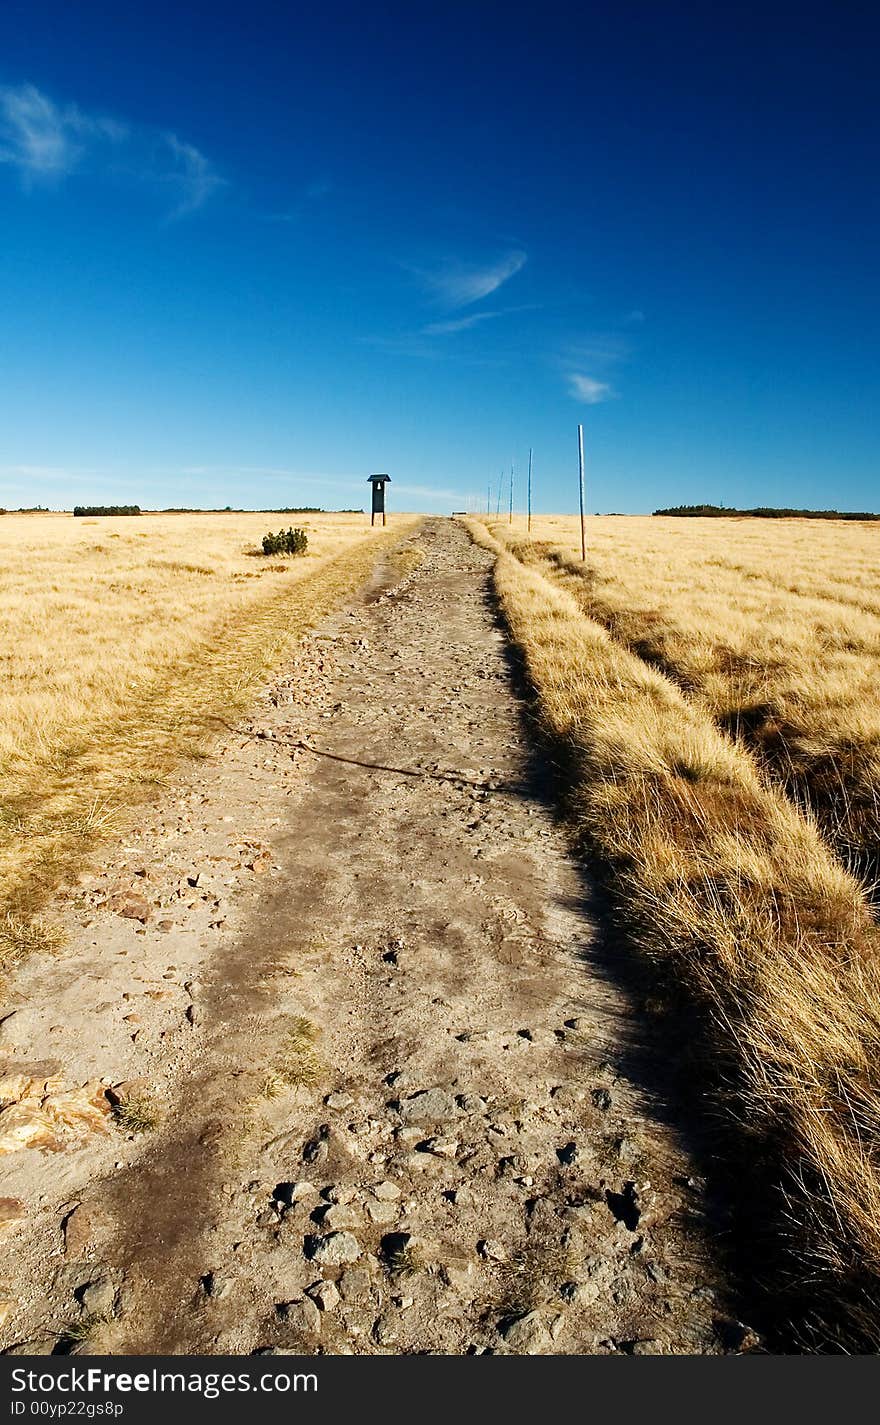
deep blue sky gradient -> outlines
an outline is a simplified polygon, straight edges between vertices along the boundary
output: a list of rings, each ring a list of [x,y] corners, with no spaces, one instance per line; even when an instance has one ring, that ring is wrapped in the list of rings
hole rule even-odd
[[[576,422],[585,421],[590,509],[635,511],[692,500],[880,509],[878,486],[878,43],[877,5],[577,4],[311,4],[4,0],[0,19],[0,504],[135,500],[146,505],[362,505],[369,471],[389,470],[395,506],[444,510],[477,502],[513,459],[520,507],[529,445],[535,446],[535,508],[576,508]],[[22,148],[21,113],[35,101],[63,148],[56,159]]]

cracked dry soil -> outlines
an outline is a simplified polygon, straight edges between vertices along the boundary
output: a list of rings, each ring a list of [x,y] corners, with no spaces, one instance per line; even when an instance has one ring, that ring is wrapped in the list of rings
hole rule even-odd
[[[453,520],[428,520],[408,542],[422,562],[392,588],[389,574],[312,636],[302,678],[279,682],[249,726],[183,782],[176,808],[152,814],[100,875],[85,881],[70,909],[69,944],[53,966],[29,966],[18,979],[5,1066],[62,1067],[70,1075],[144,1079],[160,1118],[151,1132],[127,1136],[114,1127],[53,1154],[30,1148],[1,1160],[9,1191],[28,1209],[16,1235],[4,1243],[8,1350],[139,1353],[376,1352],[704,1353],[743,1348],[707,1226],[703,1186],[674,1127],[675,1110],[624,1074],[625,1048],[649,1033],[606,970],[615,948],[589,914],[585,882],[549,809],[491,598],[491,560]],[[128,873],[156,907],[140,926],[108,909],[107,883]],[[225,899],[211,884],[225,870]]]

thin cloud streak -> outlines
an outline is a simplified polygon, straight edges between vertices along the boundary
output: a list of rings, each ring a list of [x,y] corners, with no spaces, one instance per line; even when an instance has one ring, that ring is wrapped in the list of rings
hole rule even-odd
[[[433,268],[414,267],[410,269],[422,282],[432,300],[450,309],[468,306],[492,294],[519,272],[527,260],[525,251],[514,250],[497,259],[494,263],[481,266],[462,262],[457,259],[446,259]]]
[[[470,329],[482,322],[502,315],[501,311],[490,311],[488,312],[476,313],[460,318],[430,324],[421,329],[424,335],[443,335]]]
[[[527,304],[475,313],[464,316],[430,324],[421,329],[423,335],[444,335],[470,329],[487,320],[514,314],[519,312],[536,310],[540,309],[540,304]]]
[[[17,169],[27,189],[38,181],[62,180],[85,168],[112,178],[131,173],[140,181],[167,186],[179,196],[169,218],[174,219],[196,212],[224,182],[199,148],[170,132],[130,126],[112,118],[86,114],[74,104],[60,105],[32,84],[0,87],[0,162]]]
[[[175,134],[169,133],[163,136],[172,156],[174,169],[166,175],[168,182],[178,188],[181,194],[180,202],[170,217],[179,218],[195,211],[202,206],[216,189],[224,183],[203,154],[193,145],[180,140]]]

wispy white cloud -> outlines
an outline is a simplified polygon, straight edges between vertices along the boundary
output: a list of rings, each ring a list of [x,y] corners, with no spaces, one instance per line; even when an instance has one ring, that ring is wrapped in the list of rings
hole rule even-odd
[[[502,315],[501,311],[489,311],[429,324],[422,328],[423,334],[431,336],[453,333],[469,329],[487,320]]]
[[[538,310],[539,304],[525,304],[469,314],[464,316],[431,323],[422,328],[422,334],[430,336],[444,335],[470,329],[485,321],[524,311]]]
[[[197,211],[223,182],[201,150],[170,132],[129,125],[112,118],[84,113],[76,104],[60,104],[32,84],[0,87],[0,162],[16,168],[28,188],[37,181],[60,180],[83,169],[116,177],[123,173],[145,182],[168,187],[178,198],[170,216],[179,217]]]
[[[203,205],[211,195],[223,182],[203,153],[192,144],[182,141],[173,132],[163,136],[171,157],[172,165],[167,173],[162,176],[179,191],[180,200],[170,217],[179,218],[195,211]]]
[[[431,268],[415,267],[410,268],[422,282],[432,300],[451,309],[468,306],[492,294],[519,272],[527,260],[527,254],[520,250],[513,250],[501,256],[493,263],[478,265],[448,257]]]
[[[572,372],[567,377],[570,394],[577,400],[585,404],[597,404],[612,398],[615,393],[609,383],[603,382],[584,374]]]
[[[60,106],[34,86],[28,84],[19,86],[0,86],[0,161],[14,166],[28,178],[62,176],[74,170],[90,144],[101,141],[117,144],[123,142],[129,133],[127,127],[115,120],[85,114],[75,105]]]

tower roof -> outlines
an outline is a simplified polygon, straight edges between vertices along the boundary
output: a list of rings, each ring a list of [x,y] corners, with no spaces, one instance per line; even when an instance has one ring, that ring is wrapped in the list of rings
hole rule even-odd
[[[368,477],[368,483],[377,483],[390,482],[391,477],[385,473],[378,474],[373,474]]]

